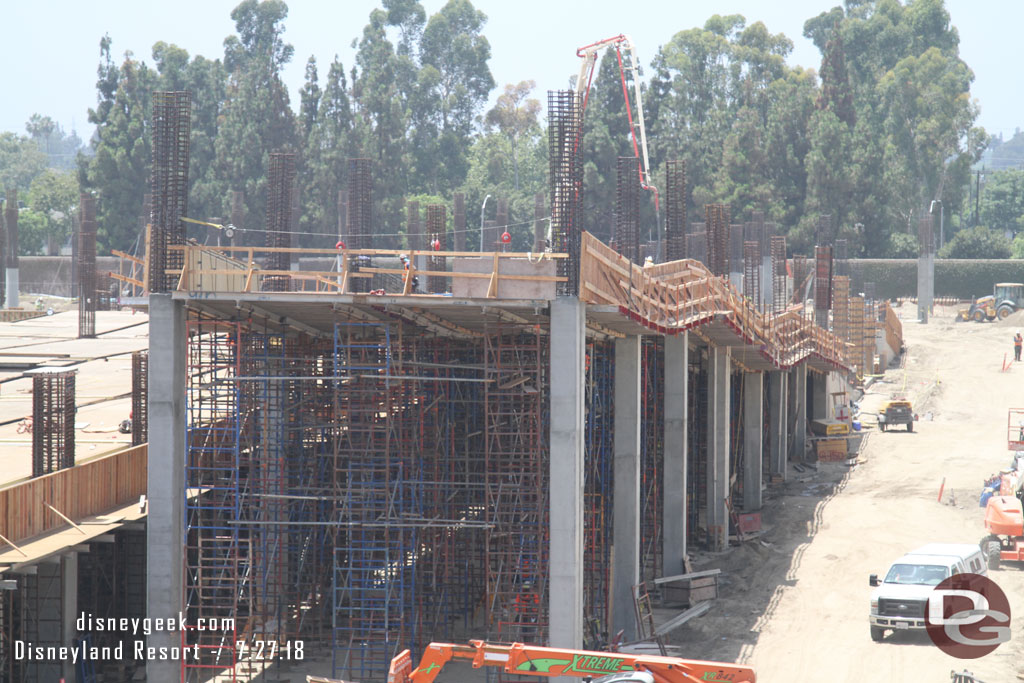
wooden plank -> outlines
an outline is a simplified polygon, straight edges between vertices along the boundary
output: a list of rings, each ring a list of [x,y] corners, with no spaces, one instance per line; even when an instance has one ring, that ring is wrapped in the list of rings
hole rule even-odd
[[[675,617],[664,623],[655,630],[655,636],[664,636],[694,618],[702,615],[709,611],[711,606],[711,601],[704,601],[684,611]]]
[[[667,577],[655,578],[653,582],[657,585],[679,581],[693,579],[710,576],[718,576],[721,572],[720,568],[702,571],[689,573]]]

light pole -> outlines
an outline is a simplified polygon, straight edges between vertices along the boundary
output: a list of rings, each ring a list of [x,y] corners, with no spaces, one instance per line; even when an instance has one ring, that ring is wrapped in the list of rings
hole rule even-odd
[[[481,206],[480,215],[480,252],[483,253],[484,251],[484,221],[485,209],[487,201],[491,198],[491,194],[487,194]]]

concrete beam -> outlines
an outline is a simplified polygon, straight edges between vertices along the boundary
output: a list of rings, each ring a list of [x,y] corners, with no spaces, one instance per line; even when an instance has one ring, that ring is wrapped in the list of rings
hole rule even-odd
[[[641,336],[629,336],[615,340],[614,394],[614,469],[612,574],[614,581],[612,588],[612,633],[624,630],[626,642],[632,642],[638,638],[633,602],[632,586],[640,582],[640,475],[641,419]]]
[[[748,512],[760,510],[762,506],[763,450],[763,373],[746,373],[743,377],[743,414],[744,438],[743,509]]]
[[[663,508],[663,576],[672,576],[683,572],[683,559],[686,554],[687,524],[686,493],[687,489],[688,405],[688,333],[684,332],[677,335],[664,337],[664,437]]]
[[[793,427],[791,443],[792,447],[792,458],[798,462],[804,462],[807,441],[806,437],[807,429],[807,379],[808,371],[806,363],[801,363],[791,370],[790,378],[793,414],[791,420]]]
[[[171,294],[150,294],[150,313],[148,407],[149,431],[148,476],[147,593],[147,617],[168,618],[177,616],[184,606],[184,585],[182,547],[184,537],[185,385],[186,334],[183,302],[172,300]],[[146,663],[148,680],[177,680],[180,676],[180,662],[153,660]],[[180,633],[154,631],[148,638],[148,645],[154,647],[172,647],[180,644]]]
[[[708,395],[707,509],[707,519],[709,535],[709,544],[712,551],[726,549],[728,542],[728,515],[726,500],[729,494],[730,466],[730,393],[731,355],[729,347],[710,346],[709,350]]]
[[[769,413],[770,419],[769,428],[770,474],[782,477],[784,482],[787,477],[788,442],[788,388],[790,373],[779,371],[770,373],[769,380]]]
[[[549,641],[552,647],[581,649],[583,641],[583,551],[584,420],[585,304],[574,297],[560,297],[550,303],[550,420],[549,431],[550,453],[550,478],[553,492],[550,496]]]

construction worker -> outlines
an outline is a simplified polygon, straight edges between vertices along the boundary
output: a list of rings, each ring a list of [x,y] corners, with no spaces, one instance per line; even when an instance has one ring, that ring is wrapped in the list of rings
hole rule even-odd
[[[1022,345],[1024,345],[1024,337],[1022,337],[1021,333],[1018,329],[1013,339],[1014,347],[1014,359],[1019,362],[1021,359]]]

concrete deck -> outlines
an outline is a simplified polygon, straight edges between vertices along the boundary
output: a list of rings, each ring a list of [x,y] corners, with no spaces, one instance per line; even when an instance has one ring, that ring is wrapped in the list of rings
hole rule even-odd
[[[82,462],[112,449],[130,444],[131,435],[118,433],[118,424],[128,417],[131,409],[131,351],[148,349],[148,315],[129,311],[101,311],[96,314],[97,337],[93,339],[78,339],[78,311],[67,311],[50,316],[10,323],[0,323],[0,485],[19,480],[31,475],[31,432],[18,433],[18,424],[32,413],[32,379],[24,373],[34,367],[58,366],[77,370],[76,385],[76,462]]]

